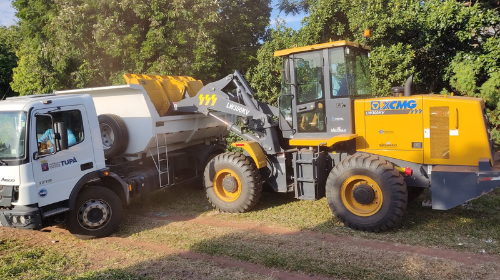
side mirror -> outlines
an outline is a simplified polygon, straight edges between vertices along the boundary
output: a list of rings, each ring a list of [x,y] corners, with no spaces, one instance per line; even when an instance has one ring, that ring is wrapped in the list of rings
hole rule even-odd
[[[34,152],[33,155],[33,160],[38,160],[40,157],[38,152]]]
[[[54,131],[56,151],[64,150],[68,149],[68,141],[67,128],[65,123],[63,122],[58,122],[54,123]]]
[[[284,67],[284,72],[283,72],[285,83],[290,83],[290,61],[287,57],[285,60]]]

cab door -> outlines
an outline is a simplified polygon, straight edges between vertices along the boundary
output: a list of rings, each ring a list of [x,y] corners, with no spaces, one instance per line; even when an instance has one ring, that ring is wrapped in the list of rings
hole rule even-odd
[[[39,206],[43,206],[69,199],[71,192],[81,177],[90,172],[96,170],[91,138],[90,128],[87,120],[87,116],[84,105],[74,106],[56,107],[33,111],[31,117],[32,120],[30,130],[30,151],[38,151],[38,158],[33,154],[33,169],[34,179],[37,185]],[[50,134],[54,138],[53,132],[50,131],[55,120],[59,122],[65,122],[68,129],[68,134],[74,135],[73,139],[68,136],[69,142],[68,149],[57,151],[54,147],[50,150],[49,143],[43,145],[39,143],[39,139]]]
[[[326,133],[325,98],[323,67],[323,55],[321,50],[318,51],[295,54],[293,58],[294,62],[296,86],[294,87],[295,105],[295,117],[294,128],[297,133],[294,138],[317,138],[324,137]]]

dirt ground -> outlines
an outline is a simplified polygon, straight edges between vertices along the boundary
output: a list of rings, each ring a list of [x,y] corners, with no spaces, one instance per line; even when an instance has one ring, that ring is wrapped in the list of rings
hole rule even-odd
[[[82,241],[73,237],[63,228],[53,227],[40,231],[25,231],[7,228],[0,228],[0,238],[21,241],[24,246],[44,246],[71,258],[84,259],[76,265],[65,268],[62,275],[77,274],[89,270],[97,271],[105,269],[125,269],[140,279],[144,276],[154,279],[347,279],[398,279],[399,275],[409,279],[500,279],[500,256],[462,252],[446,249],[420,247],[353,237],[325,234],[313,231],[298,231],[288,228],[264,225],[259,223],[226,221],[210,216],[177,215],[160,216],[152,212],[145,211],[141,213],[126,212],[123,229],[111,237],[98,240]],[[332,258],[325,262],[327,268],[307,271],[297,268],[256,261],[238,254],[232,255],[233,249],[217,249],[215,253],[192,246],[183,245],[185,241],[192,238],[199,244],[201,240],[222,239],[218,246],[241,244],[249,255],[261,256],[258,247],[264,244],[272,250],[293,252],[299,259],[305,256],[309,259],[322,261],[324,255],[317,255],[318,247],[310,252],[313,243],[328,251],[326,255]],[[187,235],[179,235],[180,240],[163,242],[165,233],[178,230],[185,228]],[[363,274],[357,274],[358,265],[374,268]],[[344,267],[337,272],[327,269],[338,265]],[[145,223],[151,226],[143,230],[136,228]],[[281,261],[294,261],[284,254]],[[222,231],[222,235],[212,233]],[[197,229],[201,232],[197,237]]]

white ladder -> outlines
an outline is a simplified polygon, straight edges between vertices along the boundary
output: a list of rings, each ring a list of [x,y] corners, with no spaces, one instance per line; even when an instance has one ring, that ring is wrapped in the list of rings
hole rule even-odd
[[[158,171],[159,181],[160,188],[166,187],[170,185],[169,166],[168,155],[167,142],[167,138],[165,134],[157,134],[155,135],[156,145],[156,155],[153,155],[153,154],[150,147],[148,150]],[[166,184],[162,184],[162,174],[167,174],[167,182]],[[166,170],[162,172],[161,166],[161,162],[163,161],[167,162],[166,163]],[[161,158],[161,149],[164,149],[165,157],[166,158]],[[163,141],[162,145],[160,145],[161,137],[162,135],[163,137]]]

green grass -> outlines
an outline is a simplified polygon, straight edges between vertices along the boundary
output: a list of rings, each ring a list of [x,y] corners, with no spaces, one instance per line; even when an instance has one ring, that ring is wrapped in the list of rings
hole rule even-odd
[[[92,271],[68,275],[66,271],[76,264],[77,260],[74,258],[70,258],[46,246],[39,246],[35,247],[24,244],[21,241],[12,239],[0,239],[0,279],[4,280],[27,279],[57,279],[80,280],[87,279],[91,280],[104,279],[138,279],[137,275],[128,271],[116,269],[108,269],[101,271]],[[140,278],[144,280],[149,278]]]
[[[164,217],[171,215],[181,215],[202,217],[223,221],[244,222],[345,236],[428,247],[445,248],[478,253],[483,249],[489,254],[500,254],[500,189],[449,211],[437,211],[419,206],[423,199],[428,199],[428,193],[409,205],[401,222],[392,230],[382,233],[370,233],[355,231],[344,227],[332,214],[324,198],[317,201],[295,200],[292,194],[264,193],[255,209],[247,213],[237,214],[223,214],[212,210],[201,187],[197,185],[175,187],[134,200],[127,210],[117,234],[138,241],[162,245],[217,256],[222,256],[267,267],[345,279],[478,279],[492,277],[500,268],[498,264],[470,266],[448,260],[398,252],[387,252],[368,248],[345,242],[325,242],[306,234],[267,234],[223,226],[211,226],[199,223],[179,222],[150,218],[143,214]],[[162,253],[149,251],[104,240],[80,241],[66,234],[52,232],[49,238],[61,241],[56,245],[29,245],[37,242],[28,237],[28,242],[22,239],[0,238],[0,279],[153,279],[165,277],[169,279],[258,279],[264,276],[228,268],[221,268],[216,264],[203,261],[195,261]]]
[[[471,267],[464,264],[436,258],[399,252],[378,250],[339,240],[339,242],[322,242],[320,238],[312,238],[306,234],[267,234],[228,227],[211,226],[188,222],[156,221],[152,218],[148,218],[138,215],[129,215],[123,226],[127,228],[142,229],[142,223],[154,222],[157,226],[141,230],[128,237],[137,241],[155,244],[213,255],[227,257],[245,262],[249,262],[269,267],[316,275],[321,275],[343,279],[478,279],[494,275],[498,265],[485,266],[479,265]]]
[[[484,249],[488,254],[500,254],[500,188],[494,191],[468,203],[464,206],[458,206],[450,210],[444,211],[434,210],[421,206],[422,201],[430,196],[428,192],[415,201],[408,205],[407,210],[402,219],[393,230],[381,233],[371,233],[355,231],[345,227],[334,217],[328,206],[325,198],[315,201],[295,200],[292,194],[283,194],[268,192],[263,193],[259,202],[253,210],[247,213],[237,214],[225,214],[214,211],[208,202],[200,184],[194,186],[173,188],[135,201],[130,209],[131,213],[141,211],[166,216],[176,214],[186,215],[209,216],[217,219],[231,221],[254,222],[266,225],[282,226],[294,229],[318,231],[335,235],[345,235],[370,239],[421,246],[430,246],[442,248],[447,248],[478,253]]]

